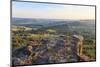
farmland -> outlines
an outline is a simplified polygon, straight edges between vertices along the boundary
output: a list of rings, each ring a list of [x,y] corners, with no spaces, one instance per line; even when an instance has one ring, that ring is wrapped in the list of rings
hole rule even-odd
[[[96,49],[95,26],[95,21],[93,20],[72,20],[54,19],[36,19],[18,18],[13,18],[11,33],[12,31],[12,53],[13,53],[12,57],[13,61],[13,65],[17,65],[38,64],[44,64],[61,63],[74,62],[78,62],[83,61],[81,62],[88,61],[95,61],[96,59]]]

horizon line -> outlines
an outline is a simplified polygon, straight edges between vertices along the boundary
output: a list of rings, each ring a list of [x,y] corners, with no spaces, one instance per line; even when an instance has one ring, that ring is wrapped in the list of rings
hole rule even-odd
[[[55,18],[31,18],[33,17],[28,18],[30,17],[26,18],[24,16],[23,19],[49,19],[61,20],[97,20],[95,18],[93,19],[63,19],[61,18],[62,19],[57,18],[59,19]],[[14,18],[21,18],[23,17],[11,17]]]

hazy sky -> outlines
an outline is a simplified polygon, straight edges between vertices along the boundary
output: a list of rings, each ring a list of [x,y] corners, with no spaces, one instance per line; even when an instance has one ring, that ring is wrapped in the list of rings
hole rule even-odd
[[[40,18],[55,19],[95,19],[95,7],[85,6],[80,6],[70,5],[66,5],[52,4],[37,3],[25,2],[13,2],[12,5],[12,15],[13,17],[24,18]]]

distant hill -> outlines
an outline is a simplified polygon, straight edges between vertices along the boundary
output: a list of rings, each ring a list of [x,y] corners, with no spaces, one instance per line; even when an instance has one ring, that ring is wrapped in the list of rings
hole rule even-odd
[[[76,22],[73,20],[69,20],[55,19],[40,19],[26,18],[12,18],[12,24],[17,25],[23,25],[30,24],[34,25],[32,24],[37,25],[48,26],[52,26],[64,24],[71,22]]]
[[[95,34],[95,21],[93,20],[70,20],[56,19],[37,19],[33,18],[35,19],[31,18],[12,18],[12,25],[20,26],[24,26],[27,27],[36,28],[40,31],[44,31],[48,29],[53,29],[57,31],[62,33],[71,32],[86,33]]]

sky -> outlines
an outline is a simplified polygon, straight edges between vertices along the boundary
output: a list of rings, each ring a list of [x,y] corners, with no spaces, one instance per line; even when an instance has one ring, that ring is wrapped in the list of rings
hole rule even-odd
[[[86,6],[72,5],[68,5],[54,4],[40,3],[26,2],[12,2],[12,17],[23,18],[36,18],[51,19],[95,19],[95,7],[91,6]]]

